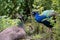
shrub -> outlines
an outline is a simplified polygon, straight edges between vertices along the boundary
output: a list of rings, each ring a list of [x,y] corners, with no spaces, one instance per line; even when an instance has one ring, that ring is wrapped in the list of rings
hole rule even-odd
[[[13,25],[18,25],[18,21],[19,22],[21,21],[18,19],[10,19],[10,17],[4,16],[0,16],[0,31],[4,30],[5,28],[15,26]]]

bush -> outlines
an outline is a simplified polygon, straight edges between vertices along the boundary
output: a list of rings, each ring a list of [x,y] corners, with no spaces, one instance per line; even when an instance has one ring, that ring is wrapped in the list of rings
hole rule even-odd
[[[21,21],[18,19],[10,19],[10,17],[4,16],[0,16],[0,31],[4,30],[5,28],[10,27],[16,25],[18,25],[18,21],[19,22]]]

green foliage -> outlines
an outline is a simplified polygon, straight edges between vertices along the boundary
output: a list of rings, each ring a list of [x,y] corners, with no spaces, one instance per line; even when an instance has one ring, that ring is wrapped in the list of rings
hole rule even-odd
[[[42,38],[42,36],[38,34],[38,35],[33,36],[33,39],[38,39]]]
[[[38,9],[40,12],[44,10],[48,10],[48,9],[54,9],[55,11],[60,12],[60,3],[59,4],[60,0],[43,0],[43,1],[42,0],[34,0],[34,3],[33,6],[34,8]],[[42,7],[43,7],[43,8]],[[42,8],[42,9],[41,8]]]
[[[58,23],[53,23],[55,22],[51,19],[48,21],[50,21],[53,26],[54,24],[53,31],[55,34],[53,34],[53,36],[54,40],[60,40],[60,16],[58,16],[60,13],[60,0],[27,0],[29,1],[25,0],[0,0],[0,17],[1,15],[5,15],[10,16],[8,17],[2,16],[0,19],[0,31],[4,30],[5,28],[10,27],[16,25],[18,25],[18,22],[20,22],[19,19],[11,19],[9,18],[12,17],[14,18],[14,16],[17,18],[16,14],[19,13],[17,14],[21,14],[25,17],[24,18],[29,18],[28,22],[27,20],[28,24],[32,19],[31,25],[32,23],[32,27],[33,25],[35,30],[36,29],[38,25],[40,34],[42,30],[46,32],[46,34],[48,34],[46,31],[47,29],[45,26],[36,22],[33,17],[30,17],[31,18],[27,17],[27,15],[30,16],[28,14],[32,13],[31,12],[31,11],[36,10],[40,12],[41,14],[42,12],[43,11],[49,9],[54,9],[57,13],[58,14],[56,18],[57,22]],[[33,38],[38,38],[36,39],[43,37],[41,35],[42,34],[33,36]],[[29,30],[30,32],[30,28],[26,26],[25,27],[27,32],[30,33]],[[50,36],[48,35],[45,37],[43,38],[46,38],[48,36]],[[45,29],[42,29],[42,25],[43,27]],[[33,7],[32,8],[32,6],[33,6]],[[31,29],[31,31],[32,31],[32,30]]]
[[[0,0],[0,15],[6,15],[14,18],[16,13],[20,14],[24,14],[22,15],[26,14],[26,15],[30,14],[30,11],[32,7],[33,1],[34,0],[28,0],[30,1],[24,0]],[[17,16],[16,15],[16,17],[17,17]]]
[[[5,28],[15,26],[13,25],[18,25],[18,22],[20,22],[19,19],[11,19],[5,16],[1,16],[0,21],[0,31],[4,30]]]

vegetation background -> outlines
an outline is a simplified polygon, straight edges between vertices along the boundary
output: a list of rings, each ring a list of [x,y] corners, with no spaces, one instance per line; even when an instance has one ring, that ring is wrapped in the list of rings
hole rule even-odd
[[[23,18],[24,20],[23,19],[24,27],[27,34],[27,37],[26,37],[27,39],[29,38],[31,40],[33,39],[33,40],[60,40],[60,0],[0,0],[0,32],[5,29],[5,28],[10,27],[15,25],[19,25],[19,23],[21,23],[21,20],[19,20],[20,15],[23,15],[24,17]],[[58,15],[56,16],[56,20],[58,22],[54,23],[54,21],[52,20],[52,18],[49,20],[53,26],[54,25],[52,32],[48,31],[48,28],[42,24],[36,22],[34,19],[34,17],[32,17],[31,13],[33,10],[38,10],[39,11],[39,13],[42,13],[44,10],[50,10],[51,9],[56,11]],[[53,34],[51,35],[51,33]],[[47,31],[48,31],[48,32]]]

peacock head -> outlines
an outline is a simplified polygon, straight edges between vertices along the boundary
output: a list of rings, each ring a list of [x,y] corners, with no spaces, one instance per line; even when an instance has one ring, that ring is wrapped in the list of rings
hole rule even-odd
[[[36,11],[37,12],[32,12],[32,14],[33,16],[38,15],[40,14]]]

